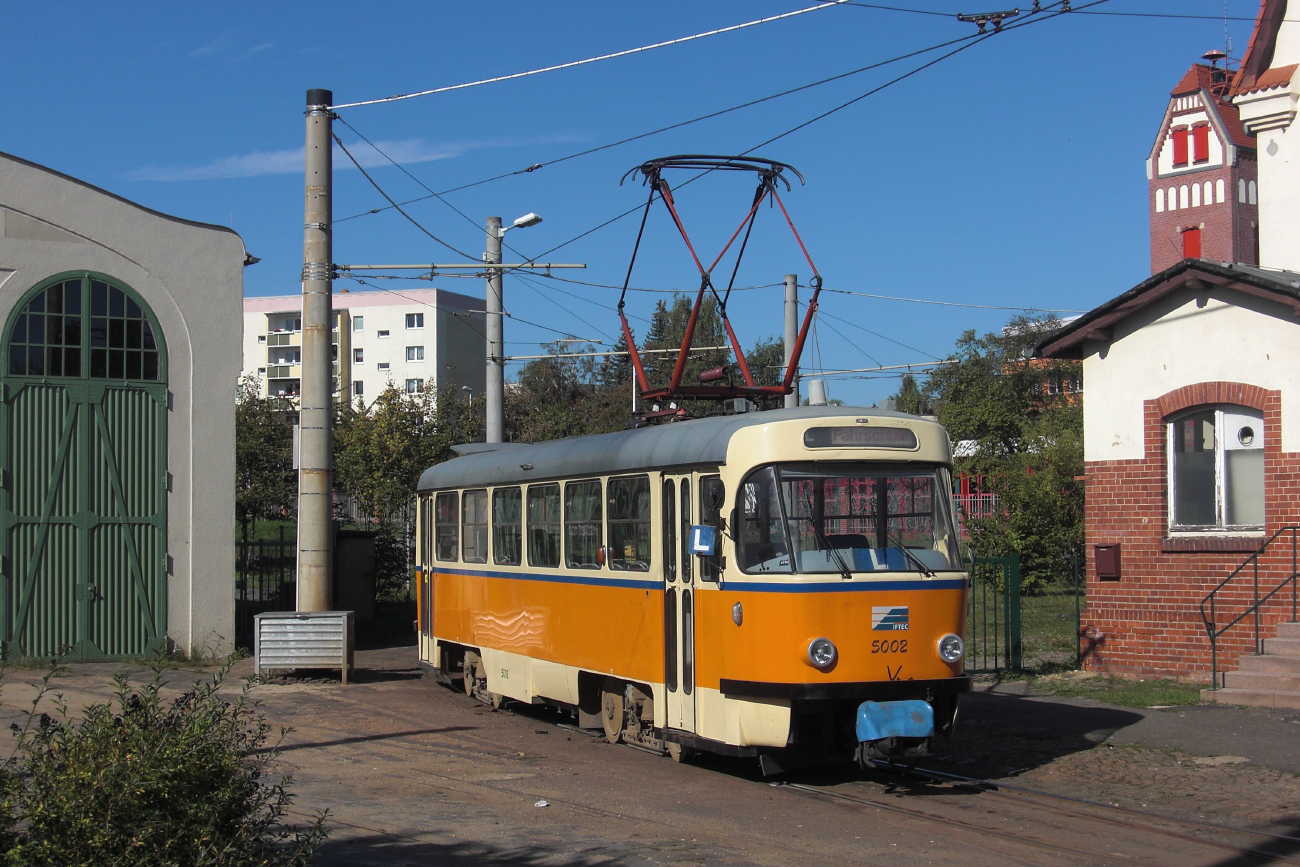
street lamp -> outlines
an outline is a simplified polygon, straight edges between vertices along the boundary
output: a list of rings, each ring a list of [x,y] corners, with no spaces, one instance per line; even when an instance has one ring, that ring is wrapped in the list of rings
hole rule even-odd
[[[488,216],[486,223],[486,246],[484,261],[487,266],[487,282],[485,328],[486,344],[486,443],[504,442],[504,371],[502,269],[498,267],[501,263],[502,236],[512,228],[525,228],[543,222],[540,215],[531,212],[513,221],[511,226],[503,228],[500,216]]]

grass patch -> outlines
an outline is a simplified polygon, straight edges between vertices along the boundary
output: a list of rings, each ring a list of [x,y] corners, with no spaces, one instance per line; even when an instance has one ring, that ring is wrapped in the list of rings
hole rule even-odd
[[[1023,596],[1020,601],[1022,666],[1028,672],[1044,673],[1074,668],[1077,662],[1077,630],[1076,600],[1073,588],[1055,587],[1038,596]],[[1006,609],[1003,595],[988,586],[979,586],[972,591],[967,630],[967,650],[982,668],[993,668],[995,657],[1002,668],[1006,666]],[[1082,607],[1087,601],[1080,596],[1077,604]]]
[[[1148,708],[1154,706],[1189,706],[1201,703],[1201,690],[1205,685],[1183,683],[1167,680],[1131,680],[1099,675],[1074,674],[1070,676],[1048,676],[1029,679],[1031,689],[1062,697],[1094,699],[1112,705],[1136,708]]]

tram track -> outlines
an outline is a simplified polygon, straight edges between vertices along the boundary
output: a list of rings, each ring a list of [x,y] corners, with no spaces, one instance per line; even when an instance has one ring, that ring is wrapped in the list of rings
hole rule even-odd
[[[878,761],[877,766],[900,777],[947,784],[1041,811],[1047,811],[1063,819],[1099,822],[1138,834],[1173,839],[1240,858],[1262,864],[1283,863],[1300,863],[1300,838],[1281,834],[1180,817],[1148,810],[1136,810],[1031,788],[924,769],[903,769]],[[1044,839],[1040,834],[1011,832],[951,815],[941,815],[918,806],[797,782],[786,782],[772,785],[802,796],[857,807],[867,807],[1038,849],[1088,859],[1089,863],[1132,864],[1135,857],[1118,852],[1079,847]],[[1269,844],[1294,845],[1297,854],[1261,850],[1257,847],[1212,839],[1147,822],[1139,822],[1107,814],[1119,811],[1198,830],[1210,830],[1264,840]]]

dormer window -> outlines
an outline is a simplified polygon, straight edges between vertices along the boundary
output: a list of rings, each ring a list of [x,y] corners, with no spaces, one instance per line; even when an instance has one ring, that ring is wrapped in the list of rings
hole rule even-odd
[[[1193,150],[1192,156],[1193,162],[1198,164],[1209,162],[1209,126],[1206,124],[1202,124],[1195,127],[1191,130]]]
[[[1184,167],[1189,164],[1188,143],[1189,132],[1187,128],[1175,129],[1172,134],[1173,146],[1173,165],[1176,167]]]

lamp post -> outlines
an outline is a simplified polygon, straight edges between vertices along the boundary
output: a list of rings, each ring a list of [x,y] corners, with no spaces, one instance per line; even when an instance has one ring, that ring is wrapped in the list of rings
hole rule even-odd
[[[504,442],[504,367],[502,269],[489,267],[487,281],[485,326],[486,340],[486,443]],[[503,228],[500,216],[489,216],[486,221],[486,248],[483,261],[490,266],[501,264],[502,237],[512,228],[523,228],[535,225],[543,220],[537,213],[529,213],[515,220],[511,226]]]

